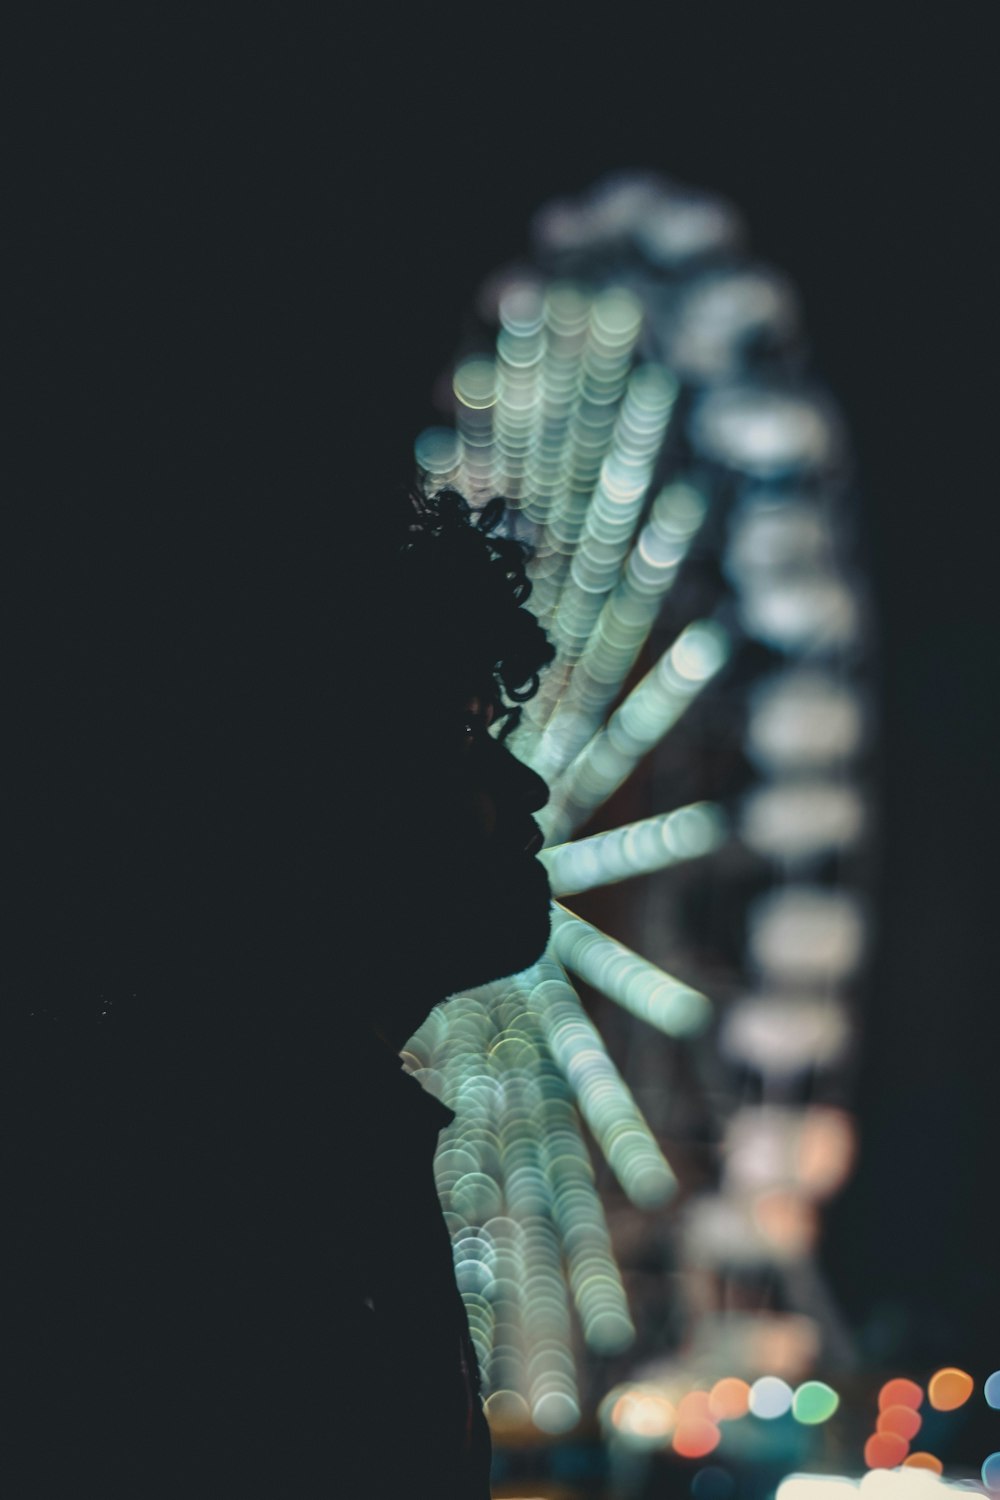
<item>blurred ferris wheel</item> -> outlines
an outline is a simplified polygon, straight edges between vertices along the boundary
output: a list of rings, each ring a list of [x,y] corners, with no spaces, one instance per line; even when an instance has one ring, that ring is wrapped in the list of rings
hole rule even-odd
[[[419,435],[415,459],[426,488],[455,484],[475,503],[506,495],[509,529],[532,544],[533,608],[558,652],[511,745],[550,782],[545,859],[555,898],[550,948],[533,970],[438,1006],[407,1047],[406,1065],[458,1112],[435,1159],[438,1182],[494,1425],[563,1433],[598,1410],[609,1427],[670,1436],[688,1393],[765,1377],[784,1385],[850,1362],[852,1351],[818,1267],[821,1206],[848,1178],[856,1145],[849,1086],[858,996],[869,937],[865,894],[872,839],[866,768],[872,739],[867,602],[856,550],[849,441],[832,397],[810,372],[796,293],[783,275],[749,258],[740,215],[720,198],[643,174],[608,178],[577,200],[549,202],[534,219],[531,258],[499,271],[483,286],[441,401],[452,421]],[[660,1392],[660,1415],[631,1401],[637,1390]]]

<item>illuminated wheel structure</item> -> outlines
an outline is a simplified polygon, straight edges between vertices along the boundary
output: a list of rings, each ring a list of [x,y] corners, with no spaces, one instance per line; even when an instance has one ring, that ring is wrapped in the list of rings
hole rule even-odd
[[[865,776],[873,725],[866,681],[867,603],[855,550],[849,445],[834,401],[809,371],[796,295],[784,276],[749,259],[739,214],[717,197],[636,173],[604,181],[579,200],[548,203],[533,223],[533,257],[490,278],[452,375],[453,421],[419,435],[417,467],[429,490],[454,482],[477,504],[498,493],[510,499],[509,529],[532,543],[533,608],[559,653],[511,744],[550,783],[545,855],[556,901],[550,950],[531,971],[439,1006],[407,1047],[406,1064],[458,1112],[436,1156],[437,1179],[495,1428],[560,1434],[598,1412],[610,1437],[698,1456],[715,1445],[718,1421],[746,1410],[749,1385],[775,1398],[815,1374],[849,1365],[852,1352],[816,1263],[822,1204],[848,1178],[856,1139],[848,1101],[856,1012],[868,938],[865,892],[872,839]]]

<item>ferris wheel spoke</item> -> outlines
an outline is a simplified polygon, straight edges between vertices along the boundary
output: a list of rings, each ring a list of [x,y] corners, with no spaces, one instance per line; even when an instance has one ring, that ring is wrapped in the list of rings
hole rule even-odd
[[[552,1099],[544,1115],[543,1158],[553,1193],[553,1218],[559,1230],[571,1288],[586,1344],[597,1353],[614,1353],[631,1343],[635,1334],[618,1265],[614,1255],[604,1207],[594,1179],[593,1168],[582,1135],[576,1110],[567,1096],[560,1109]]]
[[[707,502],[696,487],[679,481],[662,488],[625,562],[613,591],[596,599],[597,616],[585,645],[574,665],[559,677],[545,727],[530,720],[517,737],[518,753],[547,780],[562,772],[604,720],[604,714],[644,648],[663,604],[707,512]]]
[[[552,636],[559,658],[572,663],[583,651],[605,598],[613,589],[632,541],[679,388],[676,378],[660,364],[639,365],[630,376],[613,430],[610,446],[601,464],[598,479],[585,512],[567,576],[552,616]]]
[[[577,548],[605,456],[612,444],[642,319],[642,307],[635,295],[622,288],[608,288],[597,295],[590,304],[586,339],[579,359],[578,374],[567,416],[564,441],[555,462],[556,478],[546,505],[546,518],[540,533],[533,572],[533,610],[546,627],[554,617],[574,552]]]
[[[544,1040],[526,1017],[520,997],[518,1024],[504,1028],[491,1052],[505,1103],[496,1120],[505,1213],[492,1227],[507,1255],[494,1291],[503,1320],[505,1356],[537,1426],[556,1432],[577,1421],[580,1409],[576,1367],[572,1351],[569,1292],[562,1270],[561,1237],[555,1206],[559,1183],[546,1156],[546,1132],[537,1128],[539,1116],[555,1130],[567,1101],[565,1084],[548,1059]]]
[[[707,855],[720,847],[727,836],[727,820],[721,808],[709,802],[698,802],[668,813],[636,821],[618,828],[543,850],[540,857],[548,872],[553,895],[558,897],[604,886]]]
[[[689,1036],[703,1030],[710,1018],[712,1004],[703,993],[677,980],[655,965],[558,904],[553,902],[551,950],[563,965],[633,1015],[673,1037]]]
[[[550,1220],[558,1232],[568,1282],[587,1347],[603,1356],[619,1352],[633,1342],[635,1331],[589,1153],[582,1138],[580,1114],[586,1119],[601,1150],[615,1153],[608,1165],[647,1207],[673,1177],[654,1139],[645,1148],[636,1138],[649,1130],[560,966],[545,959],[503,986],[498,1003],[505,1023],[493,1055],[518,1056],[505,1042],[518,1037],[532,1040],[538,1067],[538,1089],[532,1093],[530,1119],[506,1105],[499,1122],[505,1162],[517,1161],[526,1184],[541,1165],[546,1192],[544,1214],[522,1200],[516,1182],[506,1182],[505,1200],[523,1269],[524,1233],[528,1224]],[[522,1370],[547,1326],[538,1304],[546,1303],[548,1321],[562,1319],[562,1294],[550,1283],[555,1269],[549,1244],[546,1271],[539,1274],[535,1297],[529,1297],[523,1273],[516,1290],[507,1289],[520,1308]],[[566,1372],[549,1374],[550,1382],[562,1380],[562,1402],[546,1402],[543,1413],[550,1422],[574,1395]],[[509,1369],[517,1368],[517,1353],[509,1347],[505,1355]],[[537,1390],[532,1399],[533,1411],[541,1398]],[[614,1144],[629,1131],[629,1140]]]
[[[676,1191],[677,1179],[640,1110],[629,1087],[614,1064],[601,1037],[560,965],[550,958],[545,958],[523,977],[527,1004],[539,1021],[551,1054],[574,1094],[581,1113],[602,1152],[627,1196],[638,1206],[649,1208],[667,1201]]]
[[[538,390],[538,421],[534,426],[528,460],[524,511],[529,520],[544,532],[558,504],[570,465],[566,462],[571,449],[570,428],[579,402],[581,361],[589,333],[592,297],[571,284],[557,283],[546,287],[542,299],[544,342]],[[511,296],[500,298],[500,318],[502,324]],[[515,286],[512,296],[516,299],[518,290]]]
[[[638,763],[656,746],[727,661],[731,642],[725,630],[713,620],[700,620],[686,627],[658,662],[634,688],[611,717],[607,725],[595,735],[551,788],[551,800],[538,816],[548,844],[563,842],[580,822],[602,804],[625,781]]]

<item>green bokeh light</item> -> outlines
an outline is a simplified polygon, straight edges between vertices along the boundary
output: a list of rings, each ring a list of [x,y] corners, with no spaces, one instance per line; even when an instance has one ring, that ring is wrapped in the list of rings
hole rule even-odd
[[[805,1425],[816,1425],[827,1421],[838,1408],[840,1399],[837,1393],[827,1384],[818,1380],[810,1380],[798,1386],[795,1391],[792,1403],[792,1413],[796,1420]]]

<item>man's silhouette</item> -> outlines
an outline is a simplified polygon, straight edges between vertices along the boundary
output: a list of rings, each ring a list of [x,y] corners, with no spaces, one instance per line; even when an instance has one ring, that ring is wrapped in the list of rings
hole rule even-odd
[[[4,1235],[0,1269],[0,1493],[16,1496],[488,1496],[489,1447],[474,1358],[432,1173],[433,1148],[450,1112],[403,1072],[397,1052],[437,1001],[532,963],[547,941],[549,895],[532,814],[545,803],[545,785],[504,747],[503,734],[553,653],[527,610],[523,548],[498,534],[496,505],[474,518],[460,496],[448,492],[381,517],[378,547],[351,560],[361,586],[332,623],[315,546],[257,529],[255,547],[232,548],[229,528],[200,533],[200,562],[181,561],[158,532],[143,564],[135,546],[112,576],[126,579],[132,614],[111,608],[89,574],[63,680],[39,690],[68,737],[46,734],[54,795],[29,798],[12,834],[23,938],[7,954],[2,1062]]]

